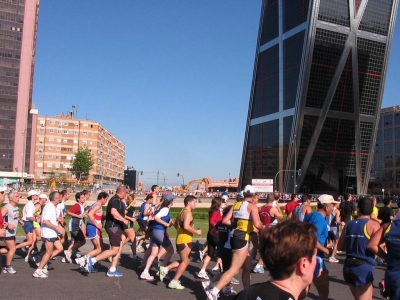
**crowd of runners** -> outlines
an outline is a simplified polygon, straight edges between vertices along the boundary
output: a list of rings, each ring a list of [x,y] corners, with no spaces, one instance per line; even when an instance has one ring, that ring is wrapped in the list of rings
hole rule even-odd
[[[324,262],[337,263],[336,253],[347,253],[343,268],[343,278],[349,286],[354,299],[372,299],[374,266],[386,262],[387,268],[384,281],[380,283],[381,293],[390,299],[400,299],[400,214],[393,214],[391,198],[384,198],[384,207],[377,211],[375,197],[360,198],[356,208],[351,195],[347,195],[345,201],[337,201],[330,195],[319,195],[316,210],[311,207],[311,195],[290,195],[291,201],[282,208],[279,202],[281,196],[278,192],[266,194],[266,204],[258,207],[258,197],[253,187],[249,185],[233,200],[226,194],[218,195],[212,199],[209,211],[209,225],[206,242],[198,252],[203,265],[195,275],[203,280],[202,285],[208,299],[217,299],[221,293],[225,296],[235,295],[238,299],[300,299],[307,294],[309,285],[313,282],[321,299],[329,299],[329,271]],[[36,278],[47,278],[51,269],[50,261],[60,254],[63,262],[78,264],[82,272],[91,273],[97,272],[96,263],[108,259],[112,264],[105,275],[118,278],[124,275],[116,270],[122,249],[127,242],[131,243],[133,260],[141,264],[144,270],[138,277],[142,280],[169,280],[168,287],[172,289],[185,289],[179,280],[190,263],[194,235],[201,236],[203,231],[195,228],[193,214],[197,201],[195,196],[189,195],[184,198],[184,207],[173,220],[170,210],[174,202],[173,193],[164,193],[160,196],[158,186],[154,185],[139,208],[135,210],[136,202],[135,195],[121,185],[110,198],[107,192],[100,192],[92,206],[85,205],[91,194],[85,190],[75,194],[76,203],[68,209],[65,204],[70,196],[68,190],[54,191],[47,195],[31,190],[28,194],[28,201],[20,213],[18,191],[8,192],[8,203],[0,208],[0,238],[5,244],[0,253],[7,257],[2,273],[16,274],[11,262],[17,249],[25,250],[25,262],[34,261],[37,267],[32,276]],[[251,273],[264,274],[265,268],[270,272],[271,280],[265,283],[251,286]],[[15,238],[18,226],[22,226],[26,235],[25,241],[17,245]],[[82,256],[78,251],[86,242],[86,238],[91,241],[94,249]],[[167,229],[174,226],[177,232],[175,246],[171,241]],[[102,230],[107,232],[110,247],[103,246]],[[238,293],[231,287],[241,281],[245,290]],[[217,257],[215,265],[210,272],[205,271],[215,255]],[[0,187],[0,205],[5,201],[6,190]],[[181,259],[170,261],[176,249]],[[158,271],[152,276],[149,271],[154,266]],[[37,241],[43,241],[42,249],[38,249]],[[147,249],[143,247],[145,240],[150,240]],[[145,252],[142,259],[136,252]],[[140,230],[133,229],[136,222]],[[241,269],[241,278],[236,278]],[[102,207],[106,205],[105,215]],[[67,215],[70,221],[66,225]]]

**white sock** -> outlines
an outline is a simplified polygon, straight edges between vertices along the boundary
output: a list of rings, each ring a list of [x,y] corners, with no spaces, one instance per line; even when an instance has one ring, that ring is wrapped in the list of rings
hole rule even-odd
[[[96,258],[91,258],[92,263],[95,264],[97,262]]]
[[[199,273],[204,273],[205,271],[205,269],[201,269]]]
[[[116,268],[114,267],[110,267],[109,271],[111,272],[115,272],[116,270]]]
[[[217,287],[214,287],[211,292],[212,295],[217,296],[218,296],[218,295],[220,291]]]

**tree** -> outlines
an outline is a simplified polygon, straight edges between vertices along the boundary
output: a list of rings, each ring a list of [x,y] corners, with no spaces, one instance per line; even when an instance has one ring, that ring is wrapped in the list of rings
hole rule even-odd
[[[93,158],[89,149],[85,147],[80,147],[76,153],[75,152],[75,156],[72,160],[72,169],[75,174],[78,181],[79,183],[81,179],[81,178],[87,176],[92,168],[94,164]]]

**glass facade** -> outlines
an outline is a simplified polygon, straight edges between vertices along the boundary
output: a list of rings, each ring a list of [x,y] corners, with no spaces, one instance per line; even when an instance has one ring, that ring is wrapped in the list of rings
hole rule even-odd
[[[400,117],[384,117],[380,124],[386,129],[377,131],[383,86],[383,75],[387,67],[389,50],[388,45],[392,37],[393,20],[396,12],[391,9],[397,6],[397,0],[366,1],[366,6],[360,6],[360,1],[355,1],[355,7],[349,4],[351,0],[321,0],[318,7],[314,7],[307,1],[284,0],[280,1],[263,0],[263,4],[257,55],[250,102],[250,111],[241,166],[240,187],[250,183],[252,179],[273,179],[280,174],[275,185],[284,192],[329,193],[333,194],[349,192],[361,194],[366,193],[371,169],[379,167],[379,174],[385,178],[389,175],[383,170],[384,166],[395,166],[396,160],[395,154],[400,147],[395,138],[400,135]],[[398,132],[391,125],[396,122],[399,126]],[[382,156],[372,160],[373,152]],[[264,141],[273,141],[266,149]],[[354,19],[356,15],[361,19],[359,25]],[[292,184],[295,175],[297,188]],[[296,176],[301,167],[301,174]]]

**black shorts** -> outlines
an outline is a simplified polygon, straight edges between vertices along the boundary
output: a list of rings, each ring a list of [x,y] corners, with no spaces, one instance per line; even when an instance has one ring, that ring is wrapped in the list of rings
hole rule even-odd
[[[237,239],[239,238],[232,237],[230,241],[231,245],[232,252],[233,251],[234,251],[242,249],[248,245],[248,241],[241,239]]]
[[[178,253],[183,250],[187,247],[189,247],[192,251],[193,245],[193,243],[188,243],[184,244],[176,244],[176,248]]]
[[[46,238],[42,237],[42,242],[49,242],[53,243],[59,240],[58,237],[52,238]]]
[[[332,241],[336,241],[337,239],[337,238],[334,232],[332,231],[328,231],[328,239]]]
[[[147,229],[148,225],[149,224],[147,220],[140,220],[139,219],[138,224],[141,230],[142,229],[144,231]]]
[[[225,271],[229,270],[231,266],[232,260],[232,256],[233,254],[232,249],[231,249],[224,248],[220,251],[221,255],[223,270]]]
[[[212,235],[208,232],[207,236],[208,248],[208,254],[207,254],[211,259],[214,255],[215,251],[218,244],[218,237],[216,237]]]
[[[84,235],[81,229],[77,231],[71,231],[71,236],[74,240],[76,242],[82,242],[86,240]]]
[[[113,227],[109,228],[106,228],[106,231],[109,237],[110,245],[112,247],[120,247],[122,239],[123,230],[119,227]]]
[[[14,240],[15,241],[16,240],[15,236],[10,236],[8,237],[1,237],[0,240],[5,241],[10,240]]]

